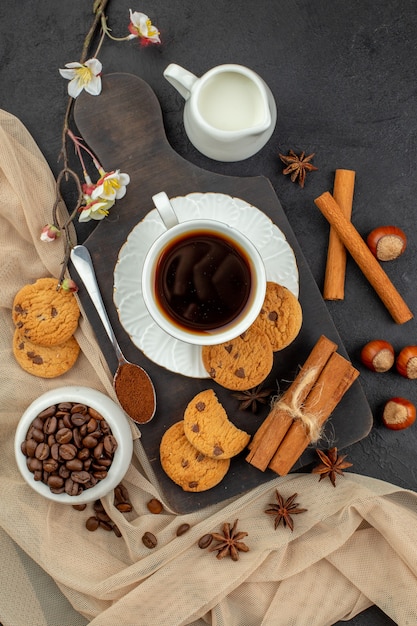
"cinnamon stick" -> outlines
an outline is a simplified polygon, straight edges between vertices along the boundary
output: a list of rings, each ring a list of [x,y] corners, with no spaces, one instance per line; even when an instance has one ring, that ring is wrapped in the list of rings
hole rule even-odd
[[[249,445],[250,451],[246,459],[250,463],[262,471],[265,471],[272,458],[281,442],[284,438],[293,421],[292,415],[287,411],[281,408],[283,404],[291,405],[296,395],[299,404],[303,403],[318,379],[329,358],[337,350],[337,345],[326,337],[322,335],[313,348],[297,376],[280,400],[276,402],[268,415],[256,432]],[[314,373],[307,381],[306,377],[310,371]]]
[[[342,213],[339,206],[329,192],[325,192],[313,201],[334,229],[349,252],[379,296],[396,323],[401,324],[413,319],[413,314],[382,268],[353,225]]]
[[[346,249],[333,226],[330,227],[327,258],[323,291],[323,298],[326,300],[344,300],[346,264]],[[355,175],[355,170],[337,169],[335,173],[333,196],[341,211],[348,221],[351,219],[354,189]]]
[[[306,399],[303,409],[305,413],[314,413],[319,424],[323,425],[347,391],[359,375],[359,371],[353,367],[351,363],[339,354],[333,353],[321,373],[316,384]],[[282,476],[288,473],[310,443],[310,436],[301,420],[294,420],[283,440],[269,464],[269,468]]]

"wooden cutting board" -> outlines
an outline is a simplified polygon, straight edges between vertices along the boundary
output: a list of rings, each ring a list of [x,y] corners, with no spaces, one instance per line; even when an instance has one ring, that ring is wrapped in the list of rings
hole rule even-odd
[[[269,412],[266,407],[255,414],[239,409],[239,404],[230,391],[221,388],[209,379],[195,379],[172,373],[150,361],[132,342],[120,323],[113,299],[113,273],[120,249],[132,229],[153,207],[151,196],[163,190],[171,197],[186,195],[193,192],[218,192],[241,198],[264,212],[284,233],[295,254],[299,270],[300,286],[300,300],[303,310],[303,325],[299,336],[286,350],[276,354],[273,369],[264,386],[284,391],[322,333],[338,344],[340,354],[347,355],[316,284],[278,199],[268,179],[261,177],[232,177],[206,171],[186,161],[173,150],[166,139],[159,102],[149,85],[136,76],[128,74],[113,74],[104,77],[101,96],[93,97],[84,93],[76,100],[75,122],[86,143],[95,153],[106,171],[117,168],[129,174],[131,179],[126,196],[117,202],[107,219],[101,221],[85,243],[91,253],[105,304],[120,346],[128,359],[141,365],[148,371],[154,381],[157,397],[157,413],[150,423],[141,427],[141,440],[154,476],[172,509],[179,513],[186,513],[244,492],[277,476],[269,470],[263,473],[245,462],[245,452],[232,461],[230,470],[219,486],[203,493],[187,493],[171,481],[162,470],[159,460],[159,443],[165,430],[183,417],[184,409],[193,396],[204,389],[212,387],[234,423],[252,435]],[[356,381],[332,415],[328,425],[328,437],[339,449],[365,438],[372,425],[372,415],[359,381]],[[79,294],[111,371],[115,371],[117,366],[115,355],[87,294],[81,286]],[[314,449],[309,449],[302,456],[294,471],[300,470],[317,459]]]

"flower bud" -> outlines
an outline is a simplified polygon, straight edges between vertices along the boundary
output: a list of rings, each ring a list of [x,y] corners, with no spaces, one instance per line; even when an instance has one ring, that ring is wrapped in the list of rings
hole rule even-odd
[[[40,240],[48,243],[53,241],[58,238],[61,234],[60,230],[55,226],[50,224],[46,224],[43,228],[40,235]]]
[[[66,278],[62,281],[61,288],[65,291],[71,292],[75,293],[78,292],[78,287],[76,283],[71,279]]]

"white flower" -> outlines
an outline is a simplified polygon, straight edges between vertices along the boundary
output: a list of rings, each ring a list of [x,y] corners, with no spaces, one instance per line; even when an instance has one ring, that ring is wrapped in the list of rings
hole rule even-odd
[[[130,18],[129,31],[131,32],[133,37],[138,37],[151,43],[161,43],[159,36],[159,32],[157,28],[152,25],[151,21],[148,16],[143,13],[139,12],[133,12],[129,8]]]
[[[108,215],[109,211],[114,204],[114,200],[108,200],[101,198],[91,201],[80,209],[79,222],[87,222],[91,220],[96,220],[98,221],[104,219]]]
[[[68,69],[58,69],[62,77],[70,81],[68,85],[68,93],[72,98],[76,98],[80,94],[83,89],[91,95],[99,95],[101,92],[101,79],[100,75],[102,70],[102,64],[98,59],[92,58],[82,64],[78,62],[67,63],[64,67]]]
[[[104,175],[100,178],[91,194],[93,200],[100,198],[102,199],[114,201],[123,197],[126,193],[126,187],[130,181],[129,175],[125,173],[120,173],[120,170],[116,170],[108,173],[103,172]]]

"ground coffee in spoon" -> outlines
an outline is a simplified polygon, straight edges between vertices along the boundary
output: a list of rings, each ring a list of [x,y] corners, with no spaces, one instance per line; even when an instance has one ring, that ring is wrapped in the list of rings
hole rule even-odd
[[[117,397],[122,407],[132,420],[140,424],[148,422],[153,415],[155,406],[155,401],[154,392],[146,374],[140,367],[130,363],[123,363],[119,368],[114,384]]]

